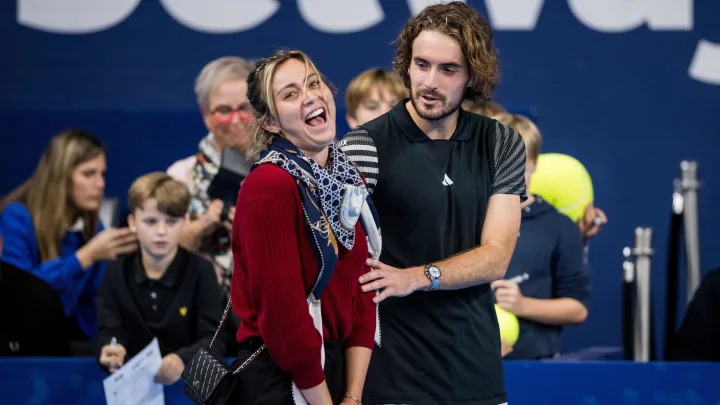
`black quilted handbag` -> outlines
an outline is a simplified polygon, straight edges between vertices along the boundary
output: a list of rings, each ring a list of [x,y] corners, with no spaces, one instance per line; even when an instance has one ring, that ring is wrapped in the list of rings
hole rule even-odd
[[[237,374],[243,369],[258,355],[266,348],[264,344],[237,368],[233,372],[222,358],[211,353],[211,348],[221,329],[231,305],[231,301],[229,299],[218,328],[208,348],[201,348],[191,359],[186,366],[181,376],[184,382],[183,392],[197,405],[218,405],[225,404],[237,383]]]

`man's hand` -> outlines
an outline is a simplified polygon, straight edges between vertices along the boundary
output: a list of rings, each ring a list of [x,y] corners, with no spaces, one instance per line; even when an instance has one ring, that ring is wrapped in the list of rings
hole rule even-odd
[[[429,288],[431,284],[430,280],[425,276],[424,269],[420,267],[416,267],[405,269],[399,269],[386,265],[375,259],[368,259],[366,264],[372,270],[360,277],[360,283],[363,284],[362,291],[366,292],[374,290],[382,290],[378,295],[373,298],[373,302],[377,304],[389,297],[404,297],[420,289]]]
[[[126,350],[121,344],[117,344],[114,348],[110,345],[106,345],[102,347],[100,356],[99,363],[106,367],[112,374],[120,367],[124,364],[124,360],[126,355]]]
[[[606,215],[601,209],[595,207],[593,202],[590,202],[586,208],[585,215],[578,220],[578,224],[581,233],[584,238],[589,239],[597,235],[608,222]]]
[[[184,368],[184,363],[177,354],[172,353],[163,357],[161,366],[155,377],[155,382],[165,385],[172,385],[180,378]]]
[[[525,308],[525,298],[522,294],[519,287],[516,283],[506,280],[497,280],[491,283],[491,287],[494,291],[497,305],[502,308],[513,313],[518,316],[522,316]]]

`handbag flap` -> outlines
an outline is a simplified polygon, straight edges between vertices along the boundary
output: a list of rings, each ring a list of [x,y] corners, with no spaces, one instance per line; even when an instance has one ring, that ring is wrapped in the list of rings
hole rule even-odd
[[[196,395],[206,401],[211,397],[219,385],[222,381],[224,376],[228,373],[228,369],[224,361],[218,359],[205,348],[201,348],[187,364],[182,374],[187,387],[196,393]]]

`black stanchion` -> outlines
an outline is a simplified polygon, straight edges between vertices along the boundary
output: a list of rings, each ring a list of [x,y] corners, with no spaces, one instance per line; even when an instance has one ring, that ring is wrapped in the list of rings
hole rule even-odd
[[[636,305],[635,299],[636,295],[634,259],[630,248],[625,248],[623,252],[625,259],[623,266],[624,273],[622,293],[622,303],[621,307],[622,313],[622,337],[625,356],[625,360],[634,361],[634,332],[635,318],[634,316]]]
[[[675,206],[672,210],[670,232],[668,243],[667,260],[666,289],[666,298],[665,339],[665,343],[663,353],[666,359],[668,356],[668,351],[670,347],[670,343],[674,338],[677,322],[677,310],[679,298],[679,293],[678,289],[680,274],[680,257],[683,221],[682,211],[678,212]]]

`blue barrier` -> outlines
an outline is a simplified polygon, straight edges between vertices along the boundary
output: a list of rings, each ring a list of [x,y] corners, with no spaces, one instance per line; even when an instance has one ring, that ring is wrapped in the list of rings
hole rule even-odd
[[[539,404],[606,405],[720,405],[720,364],[704,363],[660,363],[602,362],[517,362],[507,361],[505,367],[506,383],[511,405]],[[105,403],[102,381],[106,375],[92,359],[5,358],[0,360],[0,403],[10,405],[101,405]],[[189,405],[192,403],[182,394],[182,385],[178,383],[165,389],[165,400],[167,405]]]

